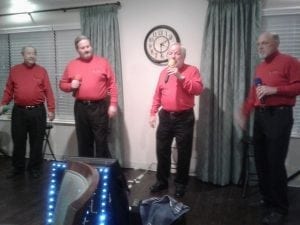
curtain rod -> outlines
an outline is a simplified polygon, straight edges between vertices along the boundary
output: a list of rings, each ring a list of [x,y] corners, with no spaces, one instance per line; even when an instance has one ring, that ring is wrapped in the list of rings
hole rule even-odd
[[[58,11],[62,11],[67,12],[65,11],[71,10],[85,8],[96,6],[111,5],[115,5],[119,6],[122,4],[119,2],[114,2],[116,3],[111,3],[99,4],[84,6],[73,7],[61,8],[51,9],[39,10],[28,12],[11,13],[4,14],[0,14],[0,17],[5,16],[17,15],[22,14],[27,14],[36,13],[47,12]]]

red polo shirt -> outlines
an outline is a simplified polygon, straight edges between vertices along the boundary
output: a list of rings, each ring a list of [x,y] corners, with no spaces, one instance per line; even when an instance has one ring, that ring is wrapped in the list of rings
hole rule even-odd
[[[115,76],[107,59],[94,55],[90,60],[86,61],[79,58],[72,60],[67,66],[60,82],[60,90],[67,92],[72,92],[71,83],[74,78],[80,80],[80,86],[76,92],[75,98],[79,100],[98,100],[106,98],[109,93],[110,97],[110,105],[117,106],[117,88],[116,83]]]
[[[167,67],[161,72],[157,86],[154,94],[152,107],[150,112],[151,116],[155,115],[160,107],[167,111],[176,112],[185,110],[190,109],[194,107],[194,99],[195,95],[200,95],[204,89],[201,76],[199,70],[195,67],[190,65],[184,64],[179,70],[180,74],[185,77],[183,80],[178,80],[176,76],[170,76],[167,83],[165,82],[167,74]]]
[[[44,103],[46,99],[49,112],[55,112],[55,102],[53,92],[50,83],[48,75],[46,69],[39,65],[35,63],[32,67],[28,67],[26,64],[22,63],[14,66],[11,69],[9,75],[4,92],[3,99],[2,97],[1,105],[5,105],[9,104],[11,100],[14,100],[15,104],[23,106],[31,105],[36,105]]]
[[[300,94],[300,64],[297,59],[291,56],[284,54],[282,54],[278,51],[276,51],[259,64],[256,69],[255,77],[259,77],[262,81],[262,85],[272,86],[277,88],[278,92],[276,94],[264,97],[264,106],[294,106],[296,101],[296,96]],[[248,116],[254,107],[258,107],[262,105],[260,100],[256,97],[256,88],[254,84],[250,90],[247,98],[243,106],[242,110],[244,115]]]

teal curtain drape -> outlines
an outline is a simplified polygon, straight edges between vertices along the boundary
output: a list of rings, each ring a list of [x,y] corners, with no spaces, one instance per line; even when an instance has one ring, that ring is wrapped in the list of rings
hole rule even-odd
[[[124,125],[123,114],[123,90],[121,64],[120,39],[118,20],[117,15],[119,6],[114,4],[109,5],[97,6],[89,7],[81,9],[80,12],[81,30],[84,35],[90,37],[94,51],[98,55],[108,58],[114,70],[115,71],[118,89],[118,116],[112,119],[110,125],[110,129],[109,144],[111,152],[113,157],[118,159],[121,165],[123,162],[123,153],[122,148],[123,144],[122,137],[122,133]]]
[[[205,88],[204,93],[200,96],[199,113],[199,118],[196,129],[197,129],[196,147],[197,153],[197,167],[196,171],[197,177],[203,181],[221,185],[238,182],[240,176],[242,159],[242,132],[238,126],[234,123],[234,116],[242,104],[248,91],[249,86],[252,81],[253,71],[256,61],[256,40],[259,32],[261,20],[261,4],[260,0],[208,0],[209,3],[206,18],[201,61],[201,72],[204,80]]]

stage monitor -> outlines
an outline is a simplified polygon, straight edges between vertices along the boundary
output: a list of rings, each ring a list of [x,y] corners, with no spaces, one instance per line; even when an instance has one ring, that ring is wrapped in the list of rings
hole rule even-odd
[[[127,182],[121,170],[121,167],[116,159],[96,158],[74,157],[68,157],[61,161],[53,161],[50,173],[50,177],[48,197],[48,209],[46,221],[46,225],[55,225],[55,206],[61,182],[63,178],[65,170],[69,161],[77,161],[86,163],[94,167],[98,170],[100,178],[99,181],[98,186],[93,196],[89,201],[89,203],[85,210],[84,216],[79,224],[88,225],[129,225],[129,215],[128,192]]]

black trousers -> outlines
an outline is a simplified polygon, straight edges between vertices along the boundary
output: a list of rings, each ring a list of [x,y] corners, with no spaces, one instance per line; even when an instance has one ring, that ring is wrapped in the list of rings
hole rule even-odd
[[[95,157],[110,158],[111,156],[108,146],[109,119],[108,116],[108,104],[106,100],[97,101],[88,103],[89,102],[80,101],[76,100],[74,106],[75,123],[78,145],[79,156],[84,157]]]
[[[291,131],[293,123],[293,114],[292,107],[283,107],[260,108],[255,110],[254,127],[253,139],[256,167],[259,180],[259,186],[262,196],[269,207],[274,210],[284,214],[288,213],[288,206],[289,206],[287,194],[287,175],[285,166],[285,162],[288,150]]]
[[[28,109],[21,107],[15,105],[12,110],[11,131],[13,143],[13,151],[12,162],[14,169],[21,170],[25,169],[26,165],[25,159],[26,151],[27,136],[29,136],[29,141],[30,151],[29,156],[30,156],[27,167],[28,170],[40,170],[43,162],[43,157],[42,153],[43,143],[45,133],[46,125],[46,110],[43,104],[33,108]]]
[[[174,180],[176,184],[187,185],[189,178],[189,172],[192,149],[193,138],[194,124],[194,113],[193,109],[185,111],[178,113],[170,113],[162,109],[159,112],[159,124],[157,129],[156,138],[156,151],[158,164],[157,165],[157,180],[162,183],[167,184],[170,175],[171,163],[171,146],[174,137],[176,141],[176,145],[178,153],[178,159],[177,163],[175,180]]]

